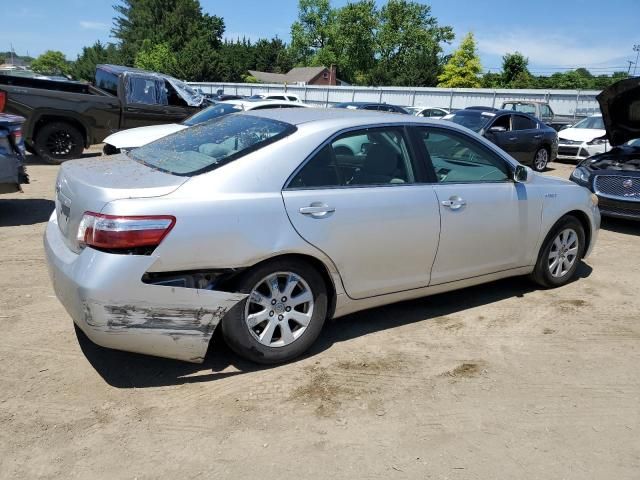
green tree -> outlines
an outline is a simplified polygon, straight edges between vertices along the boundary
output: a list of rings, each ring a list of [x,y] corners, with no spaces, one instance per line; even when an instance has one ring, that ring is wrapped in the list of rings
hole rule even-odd
[[[382,8],[380,12],[380,23],[376,37],[378,50],[377,55],[380,59],[377,63],[375,83],[414,86],[430,86],[436,84],[442,64],[442,50],[441,43],[453,41],[454,35],[451,27],[439,25],[436,18],[432,16],[430,7],[413,1],[403,0],[389,0]]]
[[[379,24],[379,14],[374,0],[362,0],[345,5],[336,12],[335,47],[337,51],[337,64],[341,77],[351,83],[366,83],[375,65],[376,59],[376,34]]]
[[[58,51],[47,50],[47,51],[38,57],[32,62],[31,67],[33,71],[43,74],[64,75],[68,74],[70,71],[70,66],[65,56],[62,52]]]
[[[82,52],[73,63],[71,67],[71,75],[76,79],[90,81],[94,81],[96,64],[121,64],[120,53],[116,45],[110,43],[105,45],[98,41],[94,45],[87,47],[83,47]]]
[[[508,88],[525,88],[523,87],[516,87],[512,84],[517,81],[520,84],[527,81],[527,78],[531,76],[528,67],[529,60],[520,53],[516,51],[517,52],[505,54],[502,58],[502,75],[503,85]]]
[[[457,88],[477,88],[481,86],[479,75],[482,69],[480,59],[477,54],[475,40],[472,33],[468,33],[464,38],[459,48],[454,52],[449,60],[444,67],[444,71],[438,78],[439,82],[438,87]]]
[[[314,63],[314,57],[322,59],[335,58],[332,42],[334,40],[335,20],[336,11],[331,7],[329,0],[299,0],[298,7],[298,20],[293,23],[291,29],[291,51],[296,64],[307,65]]]
[[[149,41],[145,41],[136,55],[134,63],[135,67],[143,69],[171,75],[179,75],[177,58],[167,43],[163,43],[152,45]]]

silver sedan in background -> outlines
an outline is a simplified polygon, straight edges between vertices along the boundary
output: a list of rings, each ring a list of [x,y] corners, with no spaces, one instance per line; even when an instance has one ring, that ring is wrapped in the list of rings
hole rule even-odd
[[[231,349],[255,362],[274,363],[290,360],[306,351],[317,338],[326,319],[385,304],[461,288],[515,275],[529,275],[544,288],[562,286],[573,278],[579,263],[593,248],[600,222],[596,198],[586,189],[570,182],[535,174],[488,141],[462,126],[423,118],[333,109],[298,109],[232,114],[188,129],[119,156],[68,162],[61,167],[56,186],[56,208],[46,228],[45,245],[55,292],[77,325],[98,345],[200,363],[218,324]]]

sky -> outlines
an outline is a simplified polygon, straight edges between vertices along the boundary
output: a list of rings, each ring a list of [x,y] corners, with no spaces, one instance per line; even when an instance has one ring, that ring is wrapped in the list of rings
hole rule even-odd
[[[446,50],[451,51],[468,31],[473,32],[478,42],[479,52],[485,71],[499,71],[503,54],[518,50],[529,58],[532,74],[545,74],[580,67],[587,67],[594,73],[607,73],[628,69],[628,60],[635,61],[634,44],[640,44],[640,30],[637,23],[640,18],[640,0],[500,0],[419,0],[432,6],[432,13],[442,25],[452,26],[457,38]],[[49,49],[60,50],[70,59],[75,59],[83,46],[93,44],[96,40],[111,41],[110,30],[114,14],[113,5],[119,0],[23,0],[16,2],[3,1],[0,23],[0,51],[9,50],[11,43],[17,53],[36,56]],[[277,36],[287,41],[290,37],[290,26],[297,16],[297,0],[200,0],[204,11],[224,18],[227,38],[246,37],[255,40],[259,38]],[[344,5],[348,0],[331,0],[334,6]],[[385,1],[377,1],[380,6]]]

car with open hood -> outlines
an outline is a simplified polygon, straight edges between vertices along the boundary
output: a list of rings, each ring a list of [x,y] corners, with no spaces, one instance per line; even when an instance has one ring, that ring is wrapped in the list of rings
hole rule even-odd
[[[617,82],[603,91],[597,98],[601,108],[603,124],[607,141],[613,148],[607,151],[582,160],[571,174],[571,180],[588,188],[598,196],[602,215],[630,219],[640,219],[640,78],[636,77]]]
[[[56,183],[56,207],[46,227],[44,244],[55,293],[79,328],[95,343],[107,347],[201,363],[218,325],[227,344],[240,355],[259,363],[285,362],[305,352],[319,336],[324,322],[356,311],[518,275],[529,275],[547,289],[573,281],[580,261],[589,254],[596,240],[600,218],[593,194],[569,181],[537,174],[482,137],[451,122],[361,110],[296,108],[257,110],[226,115],[183,130],[136,149],[108,158],[75,160],[62,165]]]

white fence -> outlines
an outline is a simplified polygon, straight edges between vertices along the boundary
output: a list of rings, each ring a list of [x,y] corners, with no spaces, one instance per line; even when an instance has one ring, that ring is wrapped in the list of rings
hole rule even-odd
[[[515,100],[537,100],[548,101],[554,112],[558,115],[580,117],[600,112],[599,106],[595,98],[599,91],[589,90],[581,91],[575,90],[499,89],[450,89],[446,88],[372,87],[305,86],[289,85],[286,91],[296,94],[305,102],[313,104],[321,104],[327,106],[334,103],[358,101],[387,103],[396,105],[441,107],[459,109],[474,105],[489,106],[499,108],[504,101]],[[255,84],[204,82],[191,82],[192,87],[200,88],[204,93],[212,94],[222,89],[226,94],[248,95],[281,92],[285,89],[283,85],[275,84]]]

